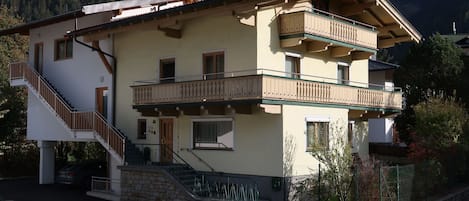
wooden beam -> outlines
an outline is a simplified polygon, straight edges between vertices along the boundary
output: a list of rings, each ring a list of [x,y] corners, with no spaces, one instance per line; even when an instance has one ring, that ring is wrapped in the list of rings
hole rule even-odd
[[[205,107],[210,115],[225,115],[225,106],[221,105],[213,105],[211,106],[205,106]]]
[[[166,28],[158,27],[158,31],[159,30],[164,32],[166,36],[175,38],[180,39],[182,36],[182,31],[180,29]]]
[[[101,32],[97,32],[99,33],[95,33],[88,35],[83,36],[83,40],[85,43],[89,43],[95,41],[104,40],[109,38],[109,33]]]
[[[413,39],[409,36],[402,36],[404,37],[399,37],[387,39],[381,40],[378,41],[378,48],[386,48],[394,46],[397,43],[409,41],[410,41]]]
[[[343,47],[332,47],[334,48],[330,48],[330,56],[335,58],[349,56],[354,49],[353,48]]]
[[[340,10],[340,14],[343,16],[347,17],[356,15],[361,14],[367,9],[377,5],[376,2],[368,2],[364,3],[360,3],[352,5],[347,5],[341,6]]]
[[[252,114],[252,105],[234,105],[236,106],[232,106],[235,110],[237,114]]]
[[[312,42],[308,42],[306,48],[308,52],[320,52],[327,51],[328,49],[332,44],[333,43],[329,43],[317,41],[310,41]]]
[[[385,25],[385,24],[372,10],[368,9],[366,9],[365,12],[366,13],[376,22],[377,25],[378,23],[378,27],[384,27]]]
[[[294,38],[282,39],[280,42],[282,48],[291,47],[293,47],[298,46],[302,44],[303,40],[307,39],[305,38],[302,37],[298,38]]]
[[[238,18],[240,23],[244,25],[251,26],[251,27],[255,27],[256,25],[256,16],[254,15],[253,15],[246,17],[242,17]]]
[[[361,51],[354,51],[351,53],[352,59],[353,60],[358,60],[369,59],[373,54],[374,56],[374,53]]]
[[[93,41],[92,44],[93,47],[99,50],[100,51],[97,51],[98,54],[101,60],[106,68],[107,71],[111,74],[113,74],[113,68],[109,62],[106,57],[103,53],[99,45],[99,41]]]
[[[282,109],[281,105],[275,105],[263,104],[259,104],[259,107],[262,108],[265,113],[272,114],[280,114],[282,113]]]
[[[394,23],[395,24],[389,24],[382,27],[378,27],[377,29],[379,33],[387,33],[392,30],[396,29],[400,29],[402,27],[398,24]]]

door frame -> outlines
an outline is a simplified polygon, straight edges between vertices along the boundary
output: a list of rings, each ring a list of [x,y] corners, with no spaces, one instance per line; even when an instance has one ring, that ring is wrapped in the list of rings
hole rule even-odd
[[[103,99],[103,91],[108,90],[108,94],[109,92],[108,87],[99,87],[95,88],[95,102],[96,112],[100,113],[102,116],[107,118],[108,115],[106,113],[106,117],[103,113],[104,109],[104,107],[107,107],[107,105],[102,105]],[[108,102],[109,100],[109,95],[108,97]]]
[[[34,69],[41,75],[43,75],[44,61],[44,46],[43,42],[39,42],[34,44]],[[41,51],[41,55],[42,59],[41,58],[41,63],[39,66],[39,59],[38,50],[40,46]]]
[[[170,153],[171,155],[167,158],[165,158],[165,153],[166,155],[168,151],[165,146],[168,144],[170,145],[171,150],[175,151],[174,150],[174,132],[175,118],[169,117],[162,117],[164,118],[159,118],[159,142],[160,146],[159,150],[160,154],[159,155],[159,161],[162,163],[171,163],[175,160],[174,159],[172,152]],[[170,137],[171,135],[170,143],[164,142],[166,143],[161,142],[163,141],[163,137],[162,122],[165,121],[170,121],[171,125],[171,130]]]

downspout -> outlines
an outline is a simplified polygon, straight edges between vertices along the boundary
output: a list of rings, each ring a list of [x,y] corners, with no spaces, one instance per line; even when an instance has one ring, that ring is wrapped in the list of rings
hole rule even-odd
[[[83,42],[78,40],[77,36],[74,34],[71,36],[73,37],[75,42],[81,45],[91,49],[92,51],[96,51],[112,59],[113,60],[111,76],[112,78],[112,117],[111,122],[114,127],[115,124],[115,116],[116,108],[115,104],[116,96],[116,77],[117,61],[116,57],[106,52],[105,52],[98,48],[96,48]],[[75,22],[74,31],[77,31],[78,21],[78,19],[75,15]],[[112,49],[114,49],[114,41],[112,38]]]

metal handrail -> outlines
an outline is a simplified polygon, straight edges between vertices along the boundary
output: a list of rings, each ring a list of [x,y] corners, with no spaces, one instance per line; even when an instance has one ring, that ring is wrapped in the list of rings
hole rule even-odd
[[[347,86],[357,86],[355,87],[368,86],[361,88],[373,89],[387,91],[402,91],[402,87],[390,87],[383,85],[361,82],[346,80],[337,78],[333,78],[297,73],[261,68],[257,68],[259,69],[243,70],[215,73],[201,74],[160,78],[149,80],[134,81],[133,86],[137,86],[157,84],[172,84],[170,83],[162,83],[166,80],[174,80],[176,84],[179,82],[194,81],[211,80],[206,77],[215,76],[224,77],[215,79],[220,79],[232,77],[236,77],[258,75],[264,75],[282,77],[307,81],[319,82],[342,85]],[[304,79],[305,78],[310,78],[314,80]],[[347,84],[340,84],[342,83],[349,83]]]
[[[138,147],[141,146],[142,146],[142,152],[145,147],[152,146],[158,146],[162,147],[166,150],[171,152],[174,155],[181,161],[186,165],[190,167],[190,168],[194,168],[191,165],[178,154],[172,149],[171,150],[168,146],[168,144],[162,144],[156,143],[158,144],[150,143],[140,144],[134,143],[134,145]]]
[[[183,148],[180,150],[184,150],[190,153],[202,163],[208,167],[211,171],[212,172],[216,172],[214,168],[211,166],[204,160],[199,156],[193,152],[193,150],[189,148]]]

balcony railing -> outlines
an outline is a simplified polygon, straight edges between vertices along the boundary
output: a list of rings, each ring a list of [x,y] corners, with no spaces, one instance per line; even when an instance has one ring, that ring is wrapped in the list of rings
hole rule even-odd
[[[133,101],[134,105],[153,105],[210,102],[242,100],[267,100],[340,105],[382,109],[395,109],[400,110],[402,107],[402,94],[399,88],[389,88],[384,86],[348,81],[349,85],[334,84],[343,82],[340,80],[299,74],[300,79],[295,79],[284,77],[289,75],[284,72],[258,69],[254,71],[243,71],[223,73],[225,78],[208,80],[200,80],[207,76],[190,77],[192,76],[176,78],[176,80],[180,82],[159,84],[160,81],[138,81],[133,87]]]
[[[283,14],[280,15],[280,34],[281,38],[302,34],[307,34],[350,44],[372,49],[377,49],[377,33],[374,27],[366,24],[329,13],[315,9]]]

